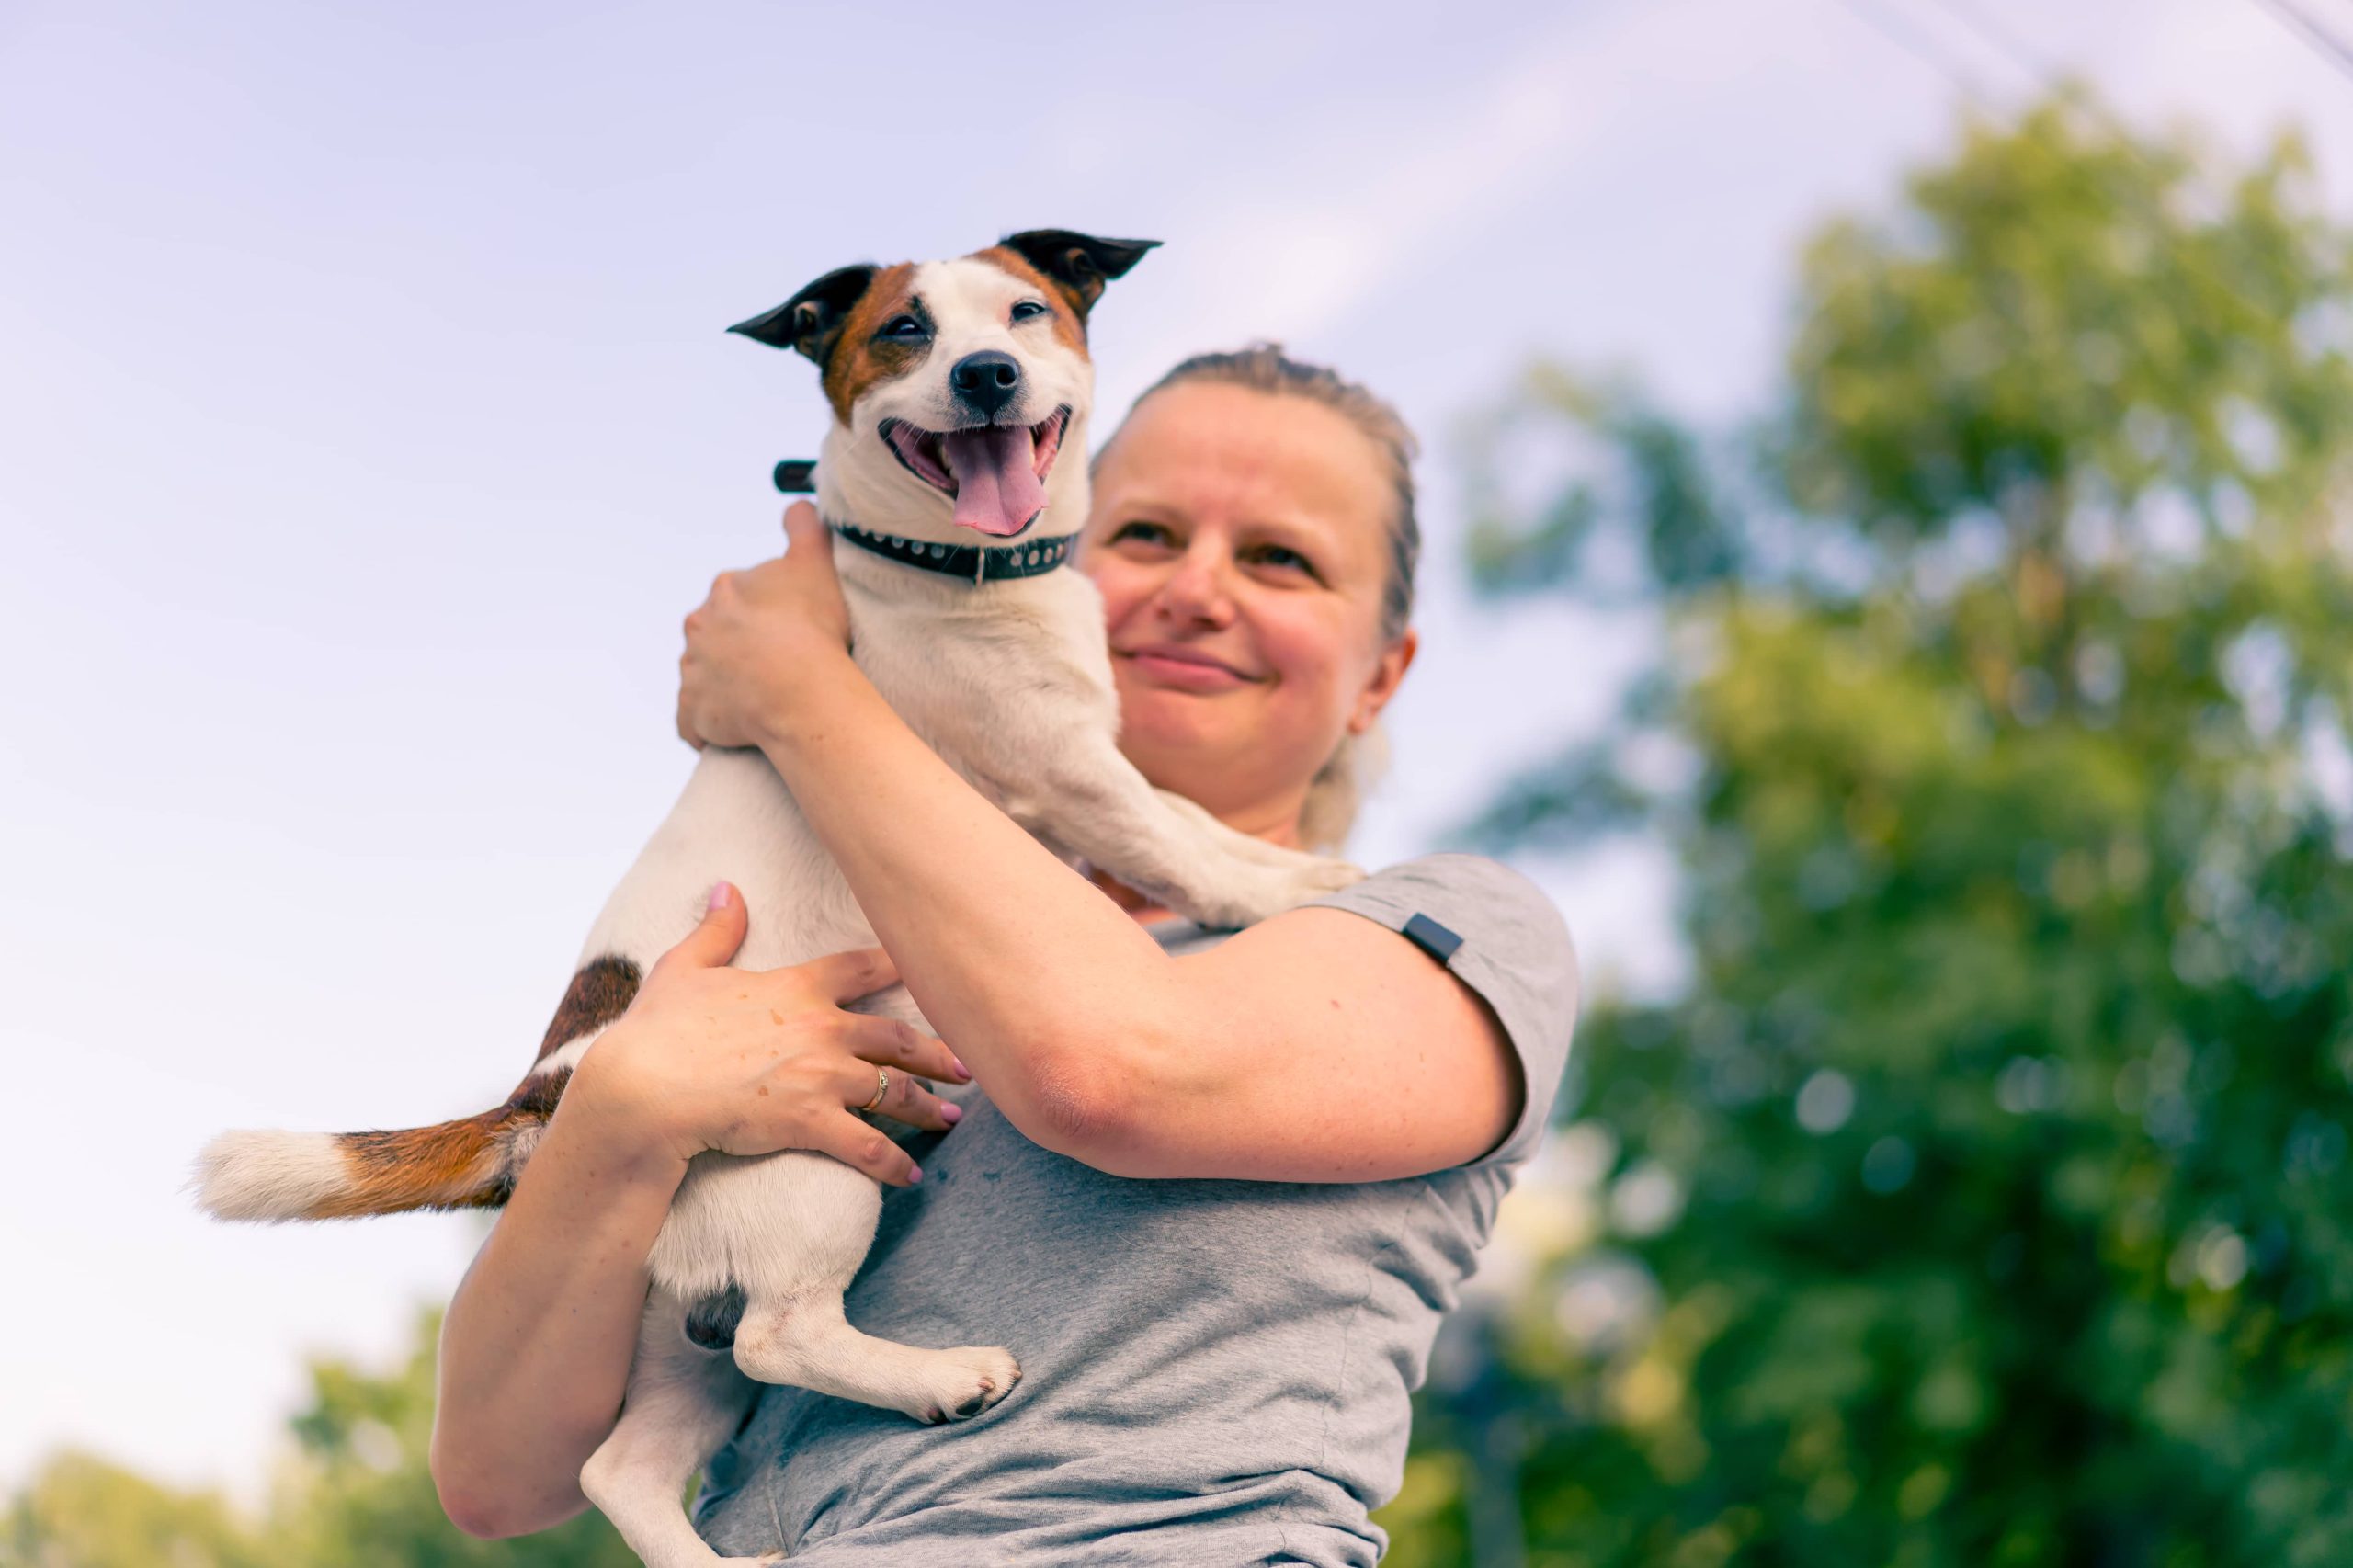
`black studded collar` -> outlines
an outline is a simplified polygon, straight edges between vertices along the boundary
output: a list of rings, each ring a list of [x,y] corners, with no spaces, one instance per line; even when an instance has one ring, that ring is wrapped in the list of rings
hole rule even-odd
[[[847,525],[833,525],[835,534],[871,552],[897,562],[977,584],[1028,577],[1051,571],[1068,560],[1079,536],[1074,534],[998,547],[949,545],[878,533]]]

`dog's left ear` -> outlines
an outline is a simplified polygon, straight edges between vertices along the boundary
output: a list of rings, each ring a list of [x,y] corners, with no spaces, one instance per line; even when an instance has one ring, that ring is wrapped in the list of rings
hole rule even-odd
[[[1082,319],[1087,314],[1109,280],[1125,276],[1150,250],[1160,245],[1158,241],[1104,239],[1063,230],[1028,231],[1005,237],[1001,243],[1066,290]]]
[[[822,367],[826,363],[851,311],[865,293],[881,268],[871,264],[861,264],[835,270],[810,283],[786,302],[760,315],[736,324],[726,329],[776,347],[797,350]]]

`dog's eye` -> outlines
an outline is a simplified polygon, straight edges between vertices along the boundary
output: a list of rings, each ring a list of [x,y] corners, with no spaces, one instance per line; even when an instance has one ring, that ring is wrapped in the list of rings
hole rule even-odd
[[[1049,313],[1049,308],[1040,301],[1024,300],[1017,302],[1011,309],[1010,319],[1014,324]]]
[[[911,341],[928,335],[927,330],[920,319],[911,314],[902,314],[886,323],[878,335],[884,338],[904,341]]]

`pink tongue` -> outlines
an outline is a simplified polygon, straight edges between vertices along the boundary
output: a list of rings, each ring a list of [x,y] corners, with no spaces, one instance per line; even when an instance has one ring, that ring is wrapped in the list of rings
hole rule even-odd
[[[957,483],[954,521],[989,535],[1006,537],[1017,533],[1043,510],[1047,501],[1043,488],[1033,469],[1034,449],[1027,426],[988,427],[946,434],[941,439]]]

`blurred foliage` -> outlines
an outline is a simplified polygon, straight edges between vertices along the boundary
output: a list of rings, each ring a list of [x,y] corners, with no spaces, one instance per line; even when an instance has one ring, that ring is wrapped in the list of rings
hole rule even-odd
[[[1722,439],[1679,430],[1632,390],[1541,369],[1481,435],[1473,568],[1489,592],[1603,603],[1655,629],[1660,655],[1610,733],[1506,786],[1476,830],[1491,846],[1566,846],[1634,826],[1673,846],[1692,978],[1665,1004],[1599,1001],[1581,1024],[1565,1144],[1588,1171],[1534,1277],[1504,1303],[1471,1312],[1427,1392],[1405,1494],[1387,1512],[1398,1568],[1747,1564],[2340,1564],[2353,1562],[2353,238],[2325,219],[2295,141],[2234,172],[2188,144],[2137,142],[2085,96],[2065,94],[2006,127],[1978,125],[1881,220],[1836,222],[1808,245],[1784,391],[1768,417]]]
[[[459,1533],[442,1515],[427,1468],[438,1320],[436,1312],[421,1318],[415,1351],[390,1375],[377,1375],[335,1360],[312,1364],[312,1401],[291,1422],[292,1450],[274,1479],[266,1508],[240,1511],[211,1492],[176,1492],[98,1459],[70,1452],[52,1459],[0,1513],[0,1568],[631,1568],[637,1560],[593,1511],[555,1530],[511,1541],[481,1541]]]

